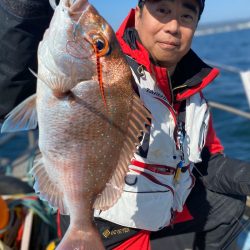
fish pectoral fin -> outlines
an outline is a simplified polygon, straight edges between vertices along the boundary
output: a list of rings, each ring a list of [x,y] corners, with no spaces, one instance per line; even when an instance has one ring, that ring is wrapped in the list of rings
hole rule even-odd
[[[3,124],[1,130],[2,134],[4,132],[14,132],[26,130],[36,129],[38,124],[37,120],[36,103],[36,94],[30,96],[9,113],[6,117],[6,119]]]
[[[150,119],[152,119],[152,115],[144,106],[137,94],[134,94],[133,98],[133,102],[132,109],[129,116],[127,132],[118,162],[117,166],[111,178],[102,193],[97,197],[93,207],[99,210],[106,210],[113,206],[121,196],[125,182],[125,177],[129,170],[128,166],[131,164],[131,159],[133,158],[134,152],[136,148],[136,145],[139,141],[138,137],[140,131],[147,131],[146,126],[150,126]]]
[[[30,170],[29,174],[33,176],[35,178],[35,182],[33,187],[35,191],[39,196],[40,199],[49,203],[49,204],[53,209],[57,208],[59,209],[61,214],[69,214],[68,208],[65,205],[63,198],[63,194],[59,189],[57,185],[52,181],[47,172],[45,168],[41,154],[39,154],[35,159],[33,168]]]
[[[56,97],[61,97],[67,95],[73,87],[74,88],[78,83],[78,81],[73,81],[73,78],[68,77],[63,75],[57,74],[51,72],[46,69],[43,73],[44,74],[39,74],[35,73],[32,69],[29,68],[30,72],[39,80],[48,86],[53,92]],[[41,68],[45,66],[40,65],[40,69]]]

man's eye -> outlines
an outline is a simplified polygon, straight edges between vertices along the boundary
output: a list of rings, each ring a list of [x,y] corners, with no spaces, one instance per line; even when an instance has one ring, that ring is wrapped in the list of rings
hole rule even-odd
[[[194,21],[194,17],[192,15],[186,14],[184,15],[182,15],[182,19],[185,21],[189,22],[193,22]]]
[[[157,11],[158,12],[162,14],[169,14],[170,12],[170,10],[165,8],[158,8]]]

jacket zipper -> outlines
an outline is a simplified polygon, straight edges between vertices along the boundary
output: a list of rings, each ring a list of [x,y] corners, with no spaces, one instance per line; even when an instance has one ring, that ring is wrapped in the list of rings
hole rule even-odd
[[[173,92],[172,83],[169,71],[167,70],[168,81],[169,83],[171,98],[171,105],[174,110],[173,106],[173,102],[174,98]]]
[[[184,84],[182,85],[181,85],[177,87],[173,88],[173,91],[175,91],[175,90],[187,87],[188,86]]]
[[[168,70],[167,69],[167,74],[169,85],[171,97],[171,103],[169,103],[169,107],[170,106],[172,110],[174,115],[176,116],[174,118],[176,122],[177,120],[177,111],[174,109],[173,104],[174,98],[172,84],[171,78]]]
[[[175,112],[176,115],[177,113],[174,109],[173,107],[174,95],[173,93],[175,90],[187,87],[187,85],[185,84],[178,86],[174,88],[172,87],[172,83],[169,71],[167,70],[168,81],[169,83],[171,98],[171,106]]]

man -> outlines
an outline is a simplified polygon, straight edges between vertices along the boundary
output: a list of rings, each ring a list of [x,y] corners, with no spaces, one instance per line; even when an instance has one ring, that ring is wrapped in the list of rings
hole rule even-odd
[[[106,211],[95,211],[96,221],[107,249],[138,249],[142,250],[150,249],[149,237],[151,231],[151,238],[173,235],[188,232],[196,232],[193,249],[204,249],[215,250],[224,248],[240,226],[239,221],[244,211],[245,205],[245,195],[250,194],[249,177],[249,164],[229,159],[223,155],[223,147],[217,137],[213,128],[211,115],[201,90],[214,80],[218,73],[218,69],[213,69],[207,65],[190,49],[195,30],[204,7],[205,0],[140,0],[136,9],[132,10],[121,26],[117,33],[117,38],[131,66],[135,81],[133,87],[152,114],[153,119],[147,133],[142,134],[140,143],[129,167],[130,171],[125,180],[126,184],[122,196],[114,206]],[[229,249],[235,249],[235,245],[231,244]],[[196,177],[195,186],[192,171]]]

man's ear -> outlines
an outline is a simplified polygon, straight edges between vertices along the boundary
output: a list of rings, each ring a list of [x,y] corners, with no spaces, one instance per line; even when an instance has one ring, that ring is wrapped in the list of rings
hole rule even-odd
[[[142,13],[141,14],[142,10],[138,7],[140,6],[136,6],[135,11],[135,28],[137,31],[138,23],[140,18]]]

